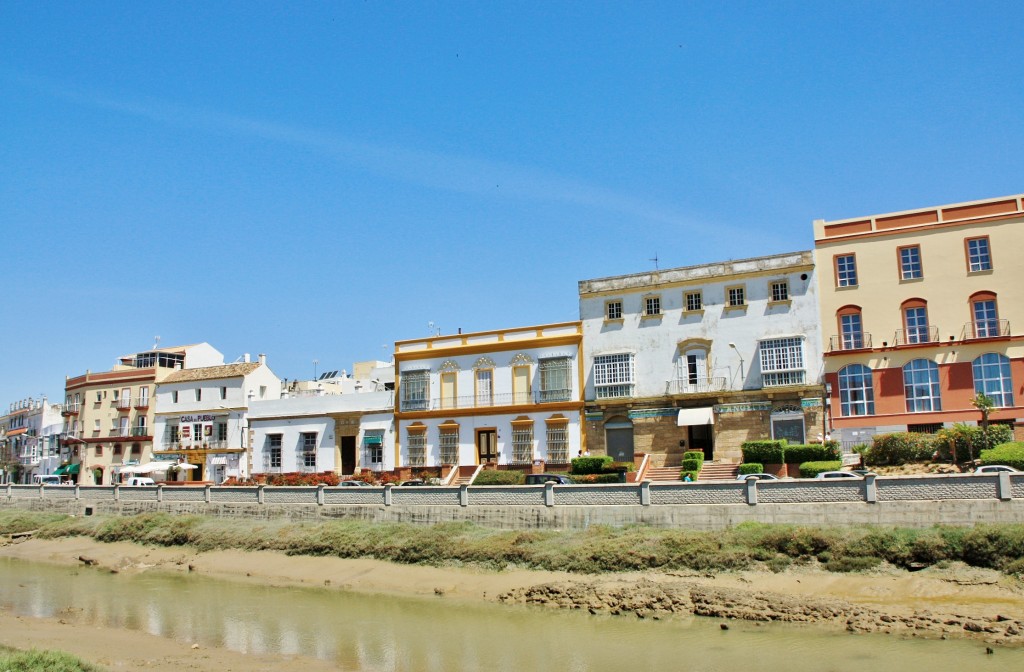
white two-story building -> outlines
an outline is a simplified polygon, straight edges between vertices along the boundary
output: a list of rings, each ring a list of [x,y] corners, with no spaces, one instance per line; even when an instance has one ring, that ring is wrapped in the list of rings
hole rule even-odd
[[[582,325],[578,322],[563,323],[399,341],[395,349],[396,392],[394,464],[400,467],[454,467],[484,464],[521,467],[564,466],[579,454],[582,444]]]
[[[631,461],[637,451],[650,454],[655,465],[675,466],[685,450],[702,450],[708,460],[738,462],[742,441],[767,438],[786,438],[793,443],[816,439],[823,430],[820,380],[822,360],[813,256],[809,251],[580,281],[579,292],[586,365],[586,412],[588,449]]]
[[[267,367],[265,355],[260,355],[257,362],[250,362],[246,354],[243,362],[175,371],[156,385],[154,429],[154,456],[165,460],[179,458],[196,467],[188,471],[187,480],[222,482],[229,477],[248,477],[251,464],[248,437],[247,414],[249,405],[255,401],[281,398],[282,381]]]

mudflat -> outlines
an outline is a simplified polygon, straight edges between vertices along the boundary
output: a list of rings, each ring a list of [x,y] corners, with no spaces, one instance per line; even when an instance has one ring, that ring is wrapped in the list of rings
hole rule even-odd
[[[977,638],[1002,644],[1024,645],[1024,583],[999,572],[956,565],[911,572],[889,568],[863,573],[833,574],[812,566],[794,566],[783,572],[751,571],[716,573],[653,571],[594,575],[515,569],[496,571],[467,567],[440,567],[395,564],[377,560],[295,556],[275,552],[217,551],[199,553],[186,548],[149,547],[128,543],[102,543],[82,536],[49,540],[37,539],[14,540],[0,547],[0,556],[67,565],[91,564],[123,574],[151,571],[191,572],[219,579],[282,586],[293,586],[462,601],[486,601],[573,609],[632,618],[665,618],[695,614],[728,619],[799,622],[814,626],[862,632],[887,632],[902,636]],[[336,669],[330,662],[304,657],[242,654],[127,630],[81,625],[60,617],[36,619],[0,612],[0,642],[14,647],[60,649],[113,669],[188,670],[275,670],[300,666],[309,671]]]

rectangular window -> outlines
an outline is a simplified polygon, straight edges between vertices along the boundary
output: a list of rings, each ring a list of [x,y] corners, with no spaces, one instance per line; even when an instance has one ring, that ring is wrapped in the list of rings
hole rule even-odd
[[[282,466],[282,434],[267,434],[267,456],[266,467],[270,469],[280,469]]]
[[[369,465],[380,466],[383,462],[383,440],[384,430],[367,430],[364,435],[364,439],[365,457],[364,462]]]
[[[216,434],[217,440],[223,442],[227,440],[227,422],[218,422],[217,427]]]
[[[745,286],[736,286],[727,288],[727,305],[730,307],[740,307],[745,305]]]
[[[103,446],[101,445],[96,445],[95,450],[95,457],[99,457],[103,456]]]
[[[861,317],[859,313],[844,314],[840,316],[842,347],[843,350],[857,349],[864,347],[864,341]]]
[[[195,401],[201,401],[202,396],[202,392],[201,388],[195,388],[194,393]]]
[[[220,398],[221,400],[225,400],[227,396],[227,387],[225,386],[221,386],[220,389]]]
[[[569,462],[568,449],[568,439],[567,424],[549,424],[546,429],[547,459],[548,463],[563,464]]]
[[[910,344],[925,343],[930,341],[927,314],[927,309],[924,307],[905,308],[904,314],[906,329],[906,342]]]
[[[996,337],[1000,336],[1000,323],[997,313],[996,300],[980,300],[972,303],[972,307],[974,320],[974,338],[981,338]]]
[[[608,320],[618,320],[622,319],[622,304],[621,300],[613,300],[605,302],[605,318]]]
[[[493,369],[477,369],[475,372],[475,382],[476,406],[493,406]]]
[[[651,317],[661,315],[661,304],[659,296],[649,296],[644,298],[644,316]]]
[[[138,407],[145,408],[149,405],[148,399],[149,395],[149,390],[148,386],[141,386],[139,389],[139,396],[137,404]]]
[[[169,445],[173,443],[177,443],[179,441],[178,426],[173,424],[166,424],[164,431],[163,442],[165,445]]]
[[[429,405],[429,370],[407,372],[401,375],[400,383],[402,392],[402,411],[428,410]]]
[[[122,444],[114,444],[112,451],[112,456],[121,456],[123,452]]]
[[[788,281],[784,280],[772,282],[770,287],[771,293],[771,301],[778,302],[789,300],[789,292]]]
[[[806,376],[804,368],[803,345],[804,339],[799,337],[798,336],[760,341],[760,364],[763,382],[763,386],[767,387],[804,384]]]
[[[101,420],[99,419],[95,419],[94,422],[94,431],[98,432],[99,431],[101,430]]]
[[[409,466],[426,466],[426,435],[425,431],[416,431],[407,433],[408,442]]]
[[[633,355],[629,353],[598,356],[594,358],[594,383],[597,398],[630,397],[633,393]]]
[[[100,403],[102,400],[102,392],[100,391],[96,391],[96,403]]]
[[[178,392],[179,391],[175,390],[171,392],[172,403],[178,403]]]
[[[439,433],[439,443],[441,464],[452,465],[458,464],[458,426],[450,427],[441,427]]]
[[[923,276],[920,247],[916,245],[899,248],[900,272],[900,278],[904,280],[921,279]]]
[[[533,457],[533,428],[532,424],[526,424],[522,425],[514,425],[512,431],[512,446],[513,450],[512,459],[512,463],[517,464],[531,464]]]
[[[989,245],[989,237],[985,237],[966,239],[968,266],[970,272],[988,271],[992,269],[992,263]]]
[[[838,255],[835,258],[835,263],[836,281],[837,287],[853,287],[858,285],[858,281],[856,267],[855,255],[850,254]]]
[[[694,291],[684,293],[685,310],[689,312],[703,310],[703,300],[701,291]]]
[[[567,401],[571,398],[571,361],[569,357],[557,357],[559,358],[542,359],[540,363],[540,385],[539,402]]]
[[[301,464],[306,469],[315,469],[316,465],[316,457],[317,433],[313,432],[304,432],[300,434],[300,442]]]

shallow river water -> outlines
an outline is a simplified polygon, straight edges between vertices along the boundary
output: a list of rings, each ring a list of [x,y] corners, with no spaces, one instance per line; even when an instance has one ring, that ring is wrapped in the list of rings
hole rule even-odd
[[[853,635],[810,627],[729,622],[729,630],[722,630],[718,619],[693,618],[668,621],[651,621],[485,604],[459,604],[449,601],[366,596],[333,590],[255,586],[188,575],[149,572],[137,575],[115,575],[93,568],[72,568],[0,558],[0,606],[26,616],[56,616],[82,623],[139,630],[181,641],[239,651],[302,654],[334,661],[341,670],[432,672],[463,670],[513,671],[555,669],[564,672],[640,670],[728,671],[750,669],[765,672],[897,670],[955,671],[1024,670],[1024,649],[1000,648],[986,656],[984,643],[959,640],[921,640],[879,635]]]

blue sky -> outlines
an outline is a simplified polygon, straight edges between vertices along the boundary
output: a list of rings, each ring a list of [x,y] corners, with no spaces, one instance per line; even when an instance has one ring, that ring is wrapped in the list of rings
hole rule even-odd
[[[350,369],[353,361],[388,357],[395,340],[427,336],[429,322],[450,333],[577,319],[577,280],[650,270],[656,255],[662,268],[812,248],[812,222],[1024,192],[1024,41],[1024,5],[992,2],[638,3],[609,2],[81,3],[6,0],[0,4],[0,214],[5,250],[0,276],[7,300],[0,337],[0,404],[44,393],[61,398],[64,376],[110,368],[118,355],[149,348],[158,334],[163,346],[208,341],[232,359],[262,351],[279,377],[312,377],[313,370]]]

